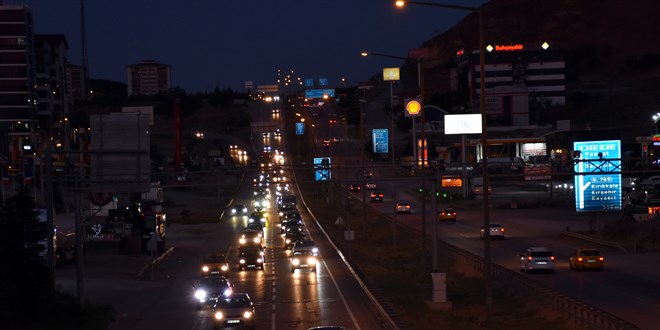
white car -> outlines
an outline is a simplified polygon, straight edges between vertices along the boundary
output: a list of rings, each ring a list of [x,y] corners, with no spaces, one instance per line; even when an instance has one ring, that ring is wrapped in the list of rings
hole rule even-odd
[[[401,202],[397,202],[395,208],[395,213],[405,213],[410,214],[411,212],[411,205],[409,202],[399,201]]]
[[[497,223],[490,223],[490,232],[489,230],[490,239],[499,239],[503,240],[505,237],[505,230],[503,226],[501,224]],[[482,226],[480,230],[480,238],[484,240],[485,232],[483,226]]]
[[[371,190],[375,190],[377,187],[376,183],[372,182],[367,182],[365,185],[366,189]]]
[[[521,271],[525,272],[540,271],[555,272],[555,258],[550,249],[546,247],[531,247],[526,249],[524,253],[520,255]]]

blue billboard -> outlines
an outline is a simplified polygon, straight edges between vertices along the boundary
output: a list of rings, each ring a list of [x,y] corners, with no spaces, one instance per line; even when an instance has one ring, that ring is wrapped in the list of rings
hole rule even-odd
[[[607,141],[598,141],[574,142],[574,150],[577,152],[574,160],[575,184],[575,193],[576,211],[580,212],[601,211],[617,211],[622,209],[621,163],[621,145],[620,140],[611,140]]]
[[[331,176],[330,168],[331,162],[330,157],[322,157],[320,158],[314,158],[315,180],[318,181],[330,180]]]
[[[388,153],[389,148],[388,141],[388,129],[372,129],[372,145],[373,143],[372,152],[375,153]]]
[[[329,97],[335,98],[335,90],[333,89],[308,89],[310,90],[305,90],[305,98],[311,99],[316,98],[323,98],[326,94],[328,98]]]
[[[304,80],[304,86],[307,87],[313,87],[314,85],[314,79],[307,78],[305,79]]]
[[[295,122],[296,135],[303,135],[304,133],[304,123],[300,122],[296,123]]]
[[[327,86],[328,84],[328,82],[327,78],[319,78],[319,86]]]

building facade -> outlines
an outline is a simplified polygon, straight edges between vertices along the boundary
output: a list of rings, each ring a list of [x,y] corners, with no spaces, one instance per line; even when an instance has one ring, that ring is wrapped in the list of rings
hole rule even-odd
[[[55,34],[51,35],[35,35],[36,73],[37,82],[36,86],[38,123],[42,130],[51,134],[53,127],[64,119],[68,112],[69,103],[70,103],[67,91],[66,66],[66,53],[68,46],[65,36],[61,34]]]
[[[162,64],[152,60],[144,60],[139,63],[127,66],[127,82],[128,96],[135,95],[154,95],[165,92],[171,88],[171,66],[166,64]]]
[[[565,90],[565,64],[563,52],[541,47],[533,47],[521,44],[514,45],[489,45],[485,54],[485,69],[486,108],[490,123],[503,126],[538,124],[540,111],[551,106],[564,106],[566,101]],[[469,91],[463,95],[469,95],[468,103],[475,109],[479,108],[480,82],[481,71],[478,50],[467,55],[461,51],[457,55],[457,62],[456,71],[451,80],[452,90]],[[527,94],[527,105],[520,101],[520,96]]]

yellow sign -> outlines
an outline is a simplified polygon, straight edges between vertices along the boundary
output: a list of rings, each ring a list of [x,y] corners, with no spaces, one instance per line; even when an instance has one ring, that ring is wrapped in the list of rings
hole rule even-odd
[[[461,178],[449,177],[443,177],[441,181],[441,186],[444,187],[462,187],[462,180]]]
[[[400,73],[399,68],[384,68],[383,71],[383,80],[386,81],[396,81],[400,80]]]
[[[410,101],[406,103],[406,109],[408,116],[418,116],[422,108],[421,103],[417,100],[410,100]]]

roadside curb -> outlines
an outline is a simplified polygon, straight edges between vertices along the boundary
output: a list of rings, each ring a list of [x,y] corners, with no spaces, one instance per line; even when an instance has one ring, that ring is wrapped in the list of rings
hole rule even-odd
[[[154,266],[162,261],[171,254],[174,250],[174,246],[171,246],[164,252],[158,257],[148,263],[136,274],[139,279],[143,279],[145,274],[148,269]]]
[[[597,244],[612,247],[618,249],[626,254],[628,252],[626,248],[624,248],[620,243],[605,240],[594,238],[587,235],[580,234],[568,231],[562,231],[559,235],[570,237],[587,241]]]

